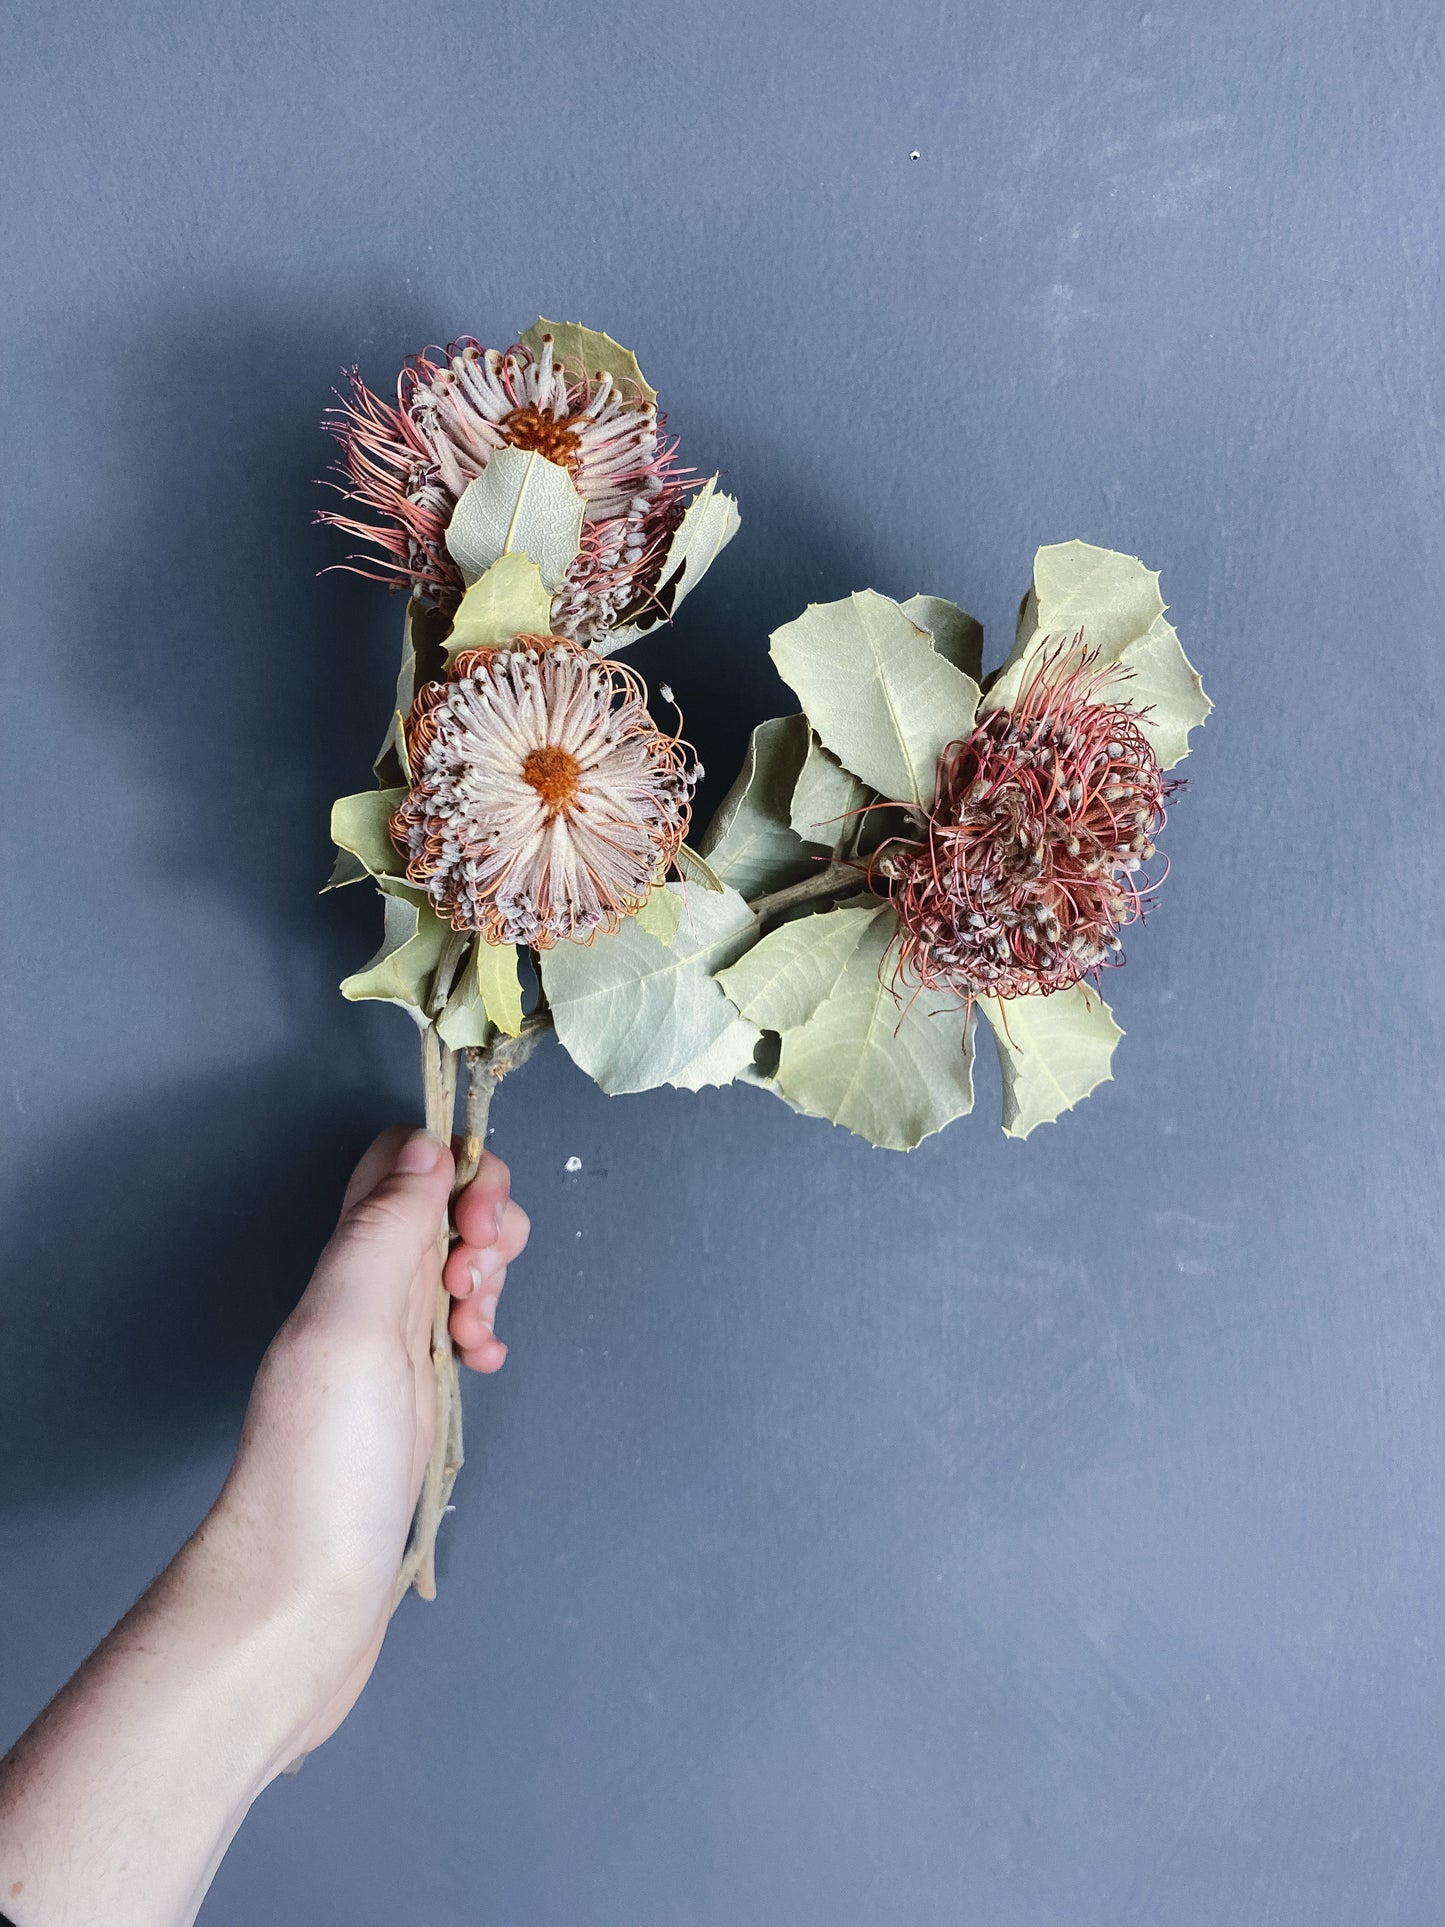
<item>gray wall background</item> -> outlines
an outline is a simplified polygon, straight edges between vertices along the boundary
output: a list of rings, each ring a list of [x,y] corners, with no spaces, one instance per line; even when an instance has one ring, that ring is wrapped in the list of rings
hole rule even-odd
[[[391,686],[398,605],[326,565],[338,543],[309,524],[328,447],[314,425],[345,362],[384,387],[405,350],[468,329],[505,342],[542,307],[635,344],[695,464],[723,467],[745,528],[673,634],[637,659],[673,683],[722,793],[754,722],[787,706],[765,652],[770,627],[857,585],[952,595],[985,619],[997,661],[1037,542],[1080,535],[1148,558],[1217,702],[1169,834],[1175,875],[1110,994],[1127,1032],[1113,1086],[1021,1147],[997,1134],[991,1070],[978,1114],[903,1160],[744,1091],[606,1100],[551,1047],[499,1103],[497,1137],[537,1228],[504,1302],[507,1371],[470,1392],[470,1453],[436,1607],[407,1606],[360,1708],[332,1745],[259,1803],[207,1903],[207,1926],[1078,1927],[1438,1922],[1445,1910],[1439,908],[1441,544],[1440,17],[1431,4],[914,1],[688,7],[251,2],[245,9],[73,3],[9,12],[6,126],[5,1260],[0,1339],[0,1730],[17,1731],[169,1555],[218,1485],[259,1351],[303,1284],[351,1162],[376,1127],[416,1113],[412,1030],[398,1012],[343,1005],[334,982],[373,948],[377,910],[360,892],[322,901],[328,800],[363,783]]]

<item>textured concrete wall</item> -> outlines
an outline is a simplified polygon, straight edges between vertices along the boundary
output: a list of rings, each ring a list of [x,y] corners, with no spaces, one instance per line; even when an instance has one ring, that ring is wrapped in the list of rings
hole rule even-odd
[[[1174,878],[1110,995],[1127,1030],[1113,1086],[1021,1147],[981,1112],[903,1160],[745,1091],[605,1100],[552,1048],[498,1104],[498,1135],[537,1230],[504,1304],[512,1362],[469,1400],[472,1454],[446,1538],[442,1600],[401,1613],[371,1689],[338,1739],[260,1803],[214,1888],[208,1924],[519,1927],[1326,1927],[1439,1921],[1442,1883],[1442,1391],[1438,812],[1441,607],[1440,16],[1419,4],[758,4],[252,4],[232,9],[138,3],[13,11],[8,21],[4,782],[7,1120],[0,1348],[0,1728],[17,1730],[180,1540],[219,1480],[253,1363],[310,1268],[352,1156],[380,1122],[416,1112],[412,1031],[398,1012],[344,1006],[333,984],[372,947],[377,911],[360,894],[322,900],[328,799],[362,784],[392,675],[396,604],[324,566],[338,545],[308,524],[327,448],[314,423],[344,362],[383,385],[406,349],[468,329],[504,341],[543,307],[635,344],[695,462],[726,470],[745,528],[671,635],[636,658],[674,684],[721,792],[754,721],[787,705],[765,653],[771,626],[856,586],[953,596],[986,620],[996,661],[1036,542],[1078,535],[1149,559],[1217,702],[1169,832]]]

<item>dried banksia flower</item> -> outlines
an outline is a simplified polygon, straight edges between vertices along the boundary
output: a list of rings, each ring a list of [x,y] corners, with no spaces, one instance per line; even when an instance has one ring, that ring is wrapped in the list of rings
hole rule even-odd
[[[687,745],[659,729],[647,711],[647,690],[637,673],[562,637],[520,637],[512,648],[462,651],[446,682],[429,683],[418,693],[405,729],[412,787],[392,819],[392,838],[408,859],[407,879],[426,889],[437,910],[459,930],[479,930],[490,941],[548,948],[562,937],[588,942],[597,930],[615,931],[624,917],[636,913],[686,835],[693,790],[702,773]]]
[[[1127,673],[1099,663],[1077,637],[1070,649],[1046,651],[1013,706],[989,713],[967,738],[950,745],[940,760],[934,802],[916,837],[892,839],[872,859],[869,882],[890,896],[899,916],[899,981],[1000,999],[1060,990],[1123,960],[1119,931],[1144,913],[1152,887],[1143,867],[1153,859],[1174,782],[1164,777],[1134,710],[1108,697]]]
[[[554,360],[552,336],[543,334],[538,355],[521,343],[501,353],[464,336],[434,360],[430,351],[409,358],[399,375],[395,408],[371,392],[353,369],[350,397],[330,412],[327,427],[341,445],[346,497],[381,516],[381,525],[328,511],[320,519],[374,544],[382,555],[358,571],[388,581],[406,581],[424,601],[450,613],[465,591],[462,572],[446,546],[446,531],[461,494],[503,446],[533,451],[566,470],[584,503],[581,546],[553,606],[553,628],[584,642],[634,618],[649,603],[693,478],[676,468],[676,444],[662,437],[663,419],[647,395],[620,387],[610,374],[573,377]]]

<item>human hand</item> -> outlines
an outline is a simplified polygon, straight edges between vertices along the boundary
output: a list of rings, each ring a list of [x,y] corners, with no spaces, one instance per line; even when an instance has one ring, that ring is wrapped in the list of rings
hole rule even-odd
[[[253,1390],[235,1466],[204,1532],[222,1557],[258,1574],[261,1610],[288,1620],[286,1669],[294,1678],[298,1753],[320,1744],[346,1716],[373,1668],[392,1611],[393,1590],[432,1443],[435,1407],[429,1336],[438,1282],[453,1296],[450,1332],[463,1364],[485,1374],[500,1369],[508,1349],[493,1332],[507,1267],[526,1245],[530,1220],[510,1196],[509,1168],[490,1151],[453,1207],[459,1237],[443,1264],[441,1240],[453,1175],[453,1157],[435,1138],[394,1128],[368,1148],[347,1187],[339,1222],[303,1296],[265,1356]]]
[[[441,1243],[454,1167],[450,1151],[424,1134],[393,1130],[371,1145],[349,1184],[338,1225],[301,1300],[269,1348],[256,1379],[235,1464],[211,1513],[150,1589],[0,1763],[0,1894],[20,1926],[77,1927],[102,1918],[113,1927],[187,1927],[252,1799],[289,1762],[327,1739],[355,1702],[380,1649],[429,1451],[435,1411],[430,1335],[439,1280],[454,1298],[449,1327],[465,1364],[495,1372],[507,1354],[492,1328],[507,1265],[527,1243],[528,1218],[510,1199],[507,1167],[490,1153],[454,1207],[461,1240],[443,1261]]]

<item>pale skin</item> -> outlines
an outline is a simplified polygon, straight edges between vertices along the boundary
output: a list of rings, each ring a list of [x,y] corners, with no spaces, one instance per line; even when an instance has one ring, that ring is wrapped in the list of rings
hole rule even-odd
[[[523,1249],[530,1229],[501,1160],[486,1152],[476,1178],[455,1202],[458,1237],[443,1268],[439,1246],[453,1171],[452,1153],[436,1139],[397,1128],[369,1148],[349,1183],[339,1222],[303,1297],[267,1351],[253,1389],[235,1462],[214,1507],[174,1560],[0,1763],[0,1911],[21,1927],[182,1927],[193,1920],[225,1851],[258,1793],[293,1761],[322,1744],[345,1719],[373,1669],[392,1613],[393,1591],[430,1448],[435,1396],[428,1335],[439,1274],[453,1299],[449,1328],[464,1364],[483,1374],[499,1370],[507,1351],[492,1329],[507,1266]]]

